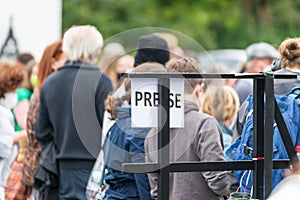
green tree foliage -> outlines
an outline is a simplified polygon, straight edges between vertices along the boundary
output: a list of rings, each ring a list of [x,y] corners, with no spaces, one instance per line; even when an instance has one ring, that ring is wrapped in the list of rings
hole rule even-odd
[[[259,41],[265,41],[277,46],[286,38],[299,36],[300,24],[300,2],[296,0],[239,0],[235,1],[231,0],[155,0],[63,0],[63,31],[72,25],[85,24],[92,24],[98,27],[106,38],[126,30],[142,27],[160,27],[172,29],[183,33],[191,37],[197,41],[206,49],[229,48],[244,48],[251,43]]]

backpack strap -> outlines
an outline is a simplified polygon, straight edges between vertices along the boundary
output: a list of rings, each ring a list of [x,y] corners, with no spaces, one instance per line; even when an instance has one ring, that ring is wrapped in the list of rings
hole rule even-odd
[[[300,87],[295,87],[293,88],[289,91],[287,95],[292,97],[295,98],[295,99],[300,97]]]
[[[299,163],[298,157],[297,157],[295,149],[289,133],[284,120],[281,113],[278,105],[275,99],[274,103],[275,109],[275,119],[277,124],[280,124],[280,126],[278,126],[279,132],[283,141],[285,147],[290,160],[292,164],[294,169],[298,169],[299,167],[298,163]]]
[[[234,143],[230,145],[225,151],[225,156],[227,161],[231,161],[233,160],[232,158],[235,150],[237,149],[241,142],[241,136],[240,136],[233,142]]]

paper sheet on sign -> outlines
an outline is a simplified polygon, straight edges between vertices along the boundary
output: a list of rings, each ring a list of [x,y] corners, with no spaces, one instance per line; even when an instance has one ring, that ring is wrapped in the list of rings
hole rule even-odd
[[[148,128],[157,127],[158,121],[158,100],[159,96],[158,91],[158,79],[152,78],[135,78],[131,80],[131,95],[132,117],[132,127],[141,127]],[[174,79],[170,79],[170,128],[184,128],[184,79],[172,78]]]

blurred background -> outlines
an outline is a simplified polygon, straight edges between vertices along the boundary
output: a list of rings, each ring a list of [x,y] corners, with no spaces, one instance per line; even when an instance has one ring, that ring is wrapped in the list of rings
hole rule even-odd
[[[29,51],[34,54],[37,59],[39,59],[43,49],[48,44],[61,37],[64,31],[72,25],[85,24],[91,24],[97,26],[102,33],[105,39],[124,31],[131,29],[143,27],[160,27],[174,30],[182,33],[194,39],[207,50],[230,49],[244,49],[250,44],[254,42],[263,41],[267,42],[277,47],[282,41],[288,37],[295,37],[299,35],[300,27],[300,1],[294,0],[240,0],[236,1],[228,0],[201,0],[197,1],[193,0],[28,0],[24,1],[20,0],[0,0],[0,44],[2,48],[9,34],[10,27],[12,28],[14,37],[18,45],[18,51]],[[237,54],[243,56],[241,52]]]
[[[287,37],[294,37],[299,35],[300,27],[300,1],[294,0],[288,0],[284,1],[276,0],[239,0],[235,1],[229,0],[170,0],[64,0],[62,3],[63,12],[62,19],[62,26],[63,30],[74,24],[81,23],[91,23],[99,27],[106,38],[125,30],[138,27],[151,26],[162,27],[176,30],[185,34],[193,38],[201,44],[205,49],[234,48],[244,48],[255,41],[265,41],[278,46],[280,42]]]

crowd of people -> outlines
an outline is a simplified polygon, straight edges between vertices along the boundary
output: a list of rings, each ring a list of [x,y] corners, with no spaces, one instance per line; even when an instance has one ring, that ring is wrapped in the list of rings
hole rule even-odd
[[[101,193],[103,199],[158,199],[158,174],[154,172],[148,173],[122,173],[122,163],[157,163],[157,141],[159,129],[155,128],[133,128],[131,124],[131,79],[122,78],[122,73],[137,72],[166,73],[170,72],[187,73],[205,73],[196,58],[181,48],[177,38],[169,33],[160,33],[146,34],[136,38],[137,44],[135,55],[128,54],[120,43],[111,43],[104,46],[102,34],[96,27],[89,25],[71,26],[64,34],[61,40],[55,41],[45,48],[42,57],[38,62],[30,53],[20,54],[15,62],[11,63],[0,61],[0,200],[55,199],[97,199],[96,195],[88,195],[87,189],[89,182],[94,179],[95,164],[100,152],[103,153],[101,172],[97,174],[99,190],[95,193]],[[184,79],[184,128],[170,128],[170,162],[207,161],[226,161],[224,151],[241,135],[246,116],[247,96],[252,94],[253,82],[247,79],[236,80],[232,83],[207,81],[202,79]],[[170,173],[170,181],[169,196],[171,200],[194,199],[227,199],[234,190],[232,186],[238,183],[228,171]],[[283,41],[278,48],[264,42],[254,43],[246,48],[247,60],[243,65],[241,72],[256,73],[271,70],[271,65],[274,59],[279,59],[280,67],[275,73],[300,74],[300,38],[291,38]],[[274,90],[276,94],[285,94],[294,87],[300,86],[299,79],[279,79],[274,81]]]

